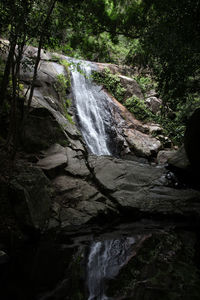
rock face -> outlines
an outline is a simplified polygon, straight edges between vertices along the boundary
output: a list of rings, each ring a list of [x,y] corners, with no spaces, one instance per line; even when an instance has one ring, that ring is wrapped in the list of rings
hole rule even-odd
[[[162,147],[161,143],[158,139],[153,137],[152,134],[159,134],[162,132],[162,128],[155,124],[145,124],[136,119],[133,114],[132,114],[120,103],[116,99],[112,98],[113,100],[113,105],[111,108],[112,114],[115,121],[115,126],[117,133],[117,139],[121,141],[121,154],[122,156],[127,153],[131,152],[139,156],[151,159],[153,157],[155,157],[158,152]]]
[[[146,212],[152,214],[157,213],[173,215],[176,214],[185,215],[200,214],[200,192],[190,189],[177,189],[173,187],[173,183],[167,180],[165,168],[159,167],[155,167],[138,163],[136,162],[119,160],[108,157],[91,157],[89,161],[91,168],[92,168],[96,178],[101,186],[109,193],[117,204],[122,210],[127,209],[131,209],[145,213]]]
[[[26,152],[38,152],[46,149],[53,144],[57,142],[62,145],[66,145],[70,143],[69,142],[65,133],[55,118],[49,110],[43,107],[44,108],[36,108],[32,109],[29,117],[26,121],[21,135],[21,143],[23,147]]]
[[[19,224],[24,227],[28,227],[43,230],[47,224],[48,220],[50,216],[50,208],[51,204],[50,197],[50,182],[40,169],[28,165],[23,162],[16,167],[15,174],[10,183],[10,188],[11,190],[10,195],[10,199],[16,216]]]
[[[109,211],[113,211],[115,210],[111,202],[104,196],[92,185],[81,179],[71,177],[66,175],[56,177],[53,181],[53,186],[55,187],[56,195],[56,201],[53,207],[54,212],[53,219],[59,221],[61,227],[65,227],[75,225],[81,225],[87,223],[100,214],[105,215],[109,213]],[[51,220],[51,224],[53,224],[53,220]]]

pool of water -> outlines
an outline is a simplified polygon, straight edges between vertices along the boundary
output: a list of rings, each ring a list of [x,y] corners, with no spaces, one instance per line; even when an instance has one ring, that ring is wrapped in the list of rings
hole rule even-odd
[[[35,242],[28,240],[21,245],[16,246],[12,251],[8,251],[9,261],[0,265],[1,284],[0,288],[1,299],[30,300],[108,300],[130,299],[147,300],[200,299],[199,252],[199,229],[190,224],[165,222],[155,222],[147,220],[141,220],[141,222],[117,224],[107,227],[89,227],[70,232],[62,232],[45,235]]]

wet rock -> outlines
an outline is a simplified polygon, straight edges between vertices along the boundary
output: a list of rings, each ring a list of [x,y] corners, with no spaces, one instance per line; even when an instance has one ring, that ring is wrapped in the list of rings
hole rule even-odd
[[[137,300],[144,299],[152,299],[156,300],[165,299],[181,299],[185,300],[198,298],[200,294],[198,269],[195,261],[193,248],[197,238],[192,233],[182,231],[178,234],[169,230],[150,234],[138,247],[136,245],[128,262],[119,272],[119,274],[113,279],[107,282],[108,287],[107,294],[108,297],[114,299],[133,299]],[[188,272],[193,275],[188,278]]]

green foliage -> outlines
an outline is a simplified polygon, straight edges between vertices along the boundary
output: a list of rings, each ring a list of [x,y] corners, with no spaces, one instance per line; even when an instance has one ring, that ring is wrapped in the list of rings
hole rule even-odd
[[[147,58],[147,56],[143,48],[139,39],[134,39],[136,40],[132,40],[129,48],[127,49],[129,50],[128,53],[125,58],[125,63],[129,65],[133,65],[138,67],[139,69],[139,70],[143,68],[147,67],[148,63]]]
[[[67,92],[71,86],[70,78],[65,76],[66,75],[60,74],[58,75],[57,76],[57,80],[55,84],[54,85],[55,89],[57,92],[59,96],[60,102],[62,103],[65,115],[65,116],[70,123],[73,123],[72,117],[69,115],[68,110],[68,109],[71,105],[71,100],[67,98]],[[67,64],[66,65],[67,67]]]
[[[185,102],[189,94],[199,91],[199,85],[200,67],[200,33],[199,28],[200,24],[200,20],[199,16],[200,12],[200,4],[198,0],[190,1],[186,0],[180,1],[153,1],[144,1],[145,7],[146,5],[145,25],[141,31],[142,36],[141,41],[142,47],[148,60],[149,65],[153,70],[158,82],[158,88],[165,105],[169,105],[171,109],[176,110],[178,104]],[[157,20],[154,22],[151,20]]]
[[[131,96],[133,97],[129,98],[125,101],[125,105],[129,111],[135,115],[138,119],[142,121],[147,120],[149,120],[153,118],[153,115],[147,107],[144,102],[145,101],[135,96]]]
[[[150,76],[146,75],[147,76],[137,75],[139,76],[134,76],[134,78],[137,82],[139,85],[144,95],[149,91],[152,89],[156,90],[157,84]]]
[[[60,75],[57,75],[57,83],[56,81],[55,86],[56,90],[62,98],[65,98],[67,87],[68,89],[68,81],[66,77],[62,74],[58,74]]]
[[[103,85],[118,101],[122,102],[124,98],[125,92],[126,91],[123,87],[120,82],[120,78],[116,74],[112,74],[109,68],[105,68],[102,73],[97,72],[93,72],[92,78],[99,84]]]

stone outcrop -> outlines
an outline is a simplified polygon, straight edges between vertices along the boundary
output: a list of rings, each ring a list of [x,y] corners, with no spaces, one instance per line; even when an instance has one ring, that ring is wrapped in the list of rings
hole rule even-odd
[[[117,205],[123,210],[130,210],[131,209],[145,213],[153,214],[176,215],[174,214],[189,216],[195,215],[200,216],[200,192],[192,189],[176,189],[176,183],[167,179],[167,171],[162,167],[156,167],[146,164],[146,165],[131,161],[125,161],[108,157],[91,157],[89,162],[95,176],[99,183],[109,194]]]
[[[74,178],[66,175],[62,175],[57,177],[53,180],[53,185],[56,191],[56,195],[55,202],[53,206],[53,213],[51,221],[49,226],[58,225],[55,221],[59,222],[60,226],[62,227],[82,225],[90,221],[96,217],[96,218],[100,215],[105,216],[111,212],[111,211],[115,211],[114,205],[104,196],[91,184],[79,178]]]
[[[12,204],[13,209],[18,222],[22,228],[34,228],[39,230],[43,230],[47,226],[50,215],[51,199],[50,200],[51,192],[51,185],[49,180],[39,168],[33,167],[22,161],[16,166],[15,172],[10,182],[10,193],[9,197]]]
[[[111,109],[112,114],[115,121],[115,127],[118,134],[117,138],[122,141],[121,152],[122,156],[128,153],[133,153],[139,156],[151,159],[151,158],[155,157],[158,152],[162,147],[162,144],[159,139],[152,136],[154,134],[158,135],[162,133],[162,129],[159,125],[155,124],[147,123],[146,124],[136,119],[134,115],[128,111],[126,107],[125,107],[114,98],[112,97],[113,101],[113,105]]]

